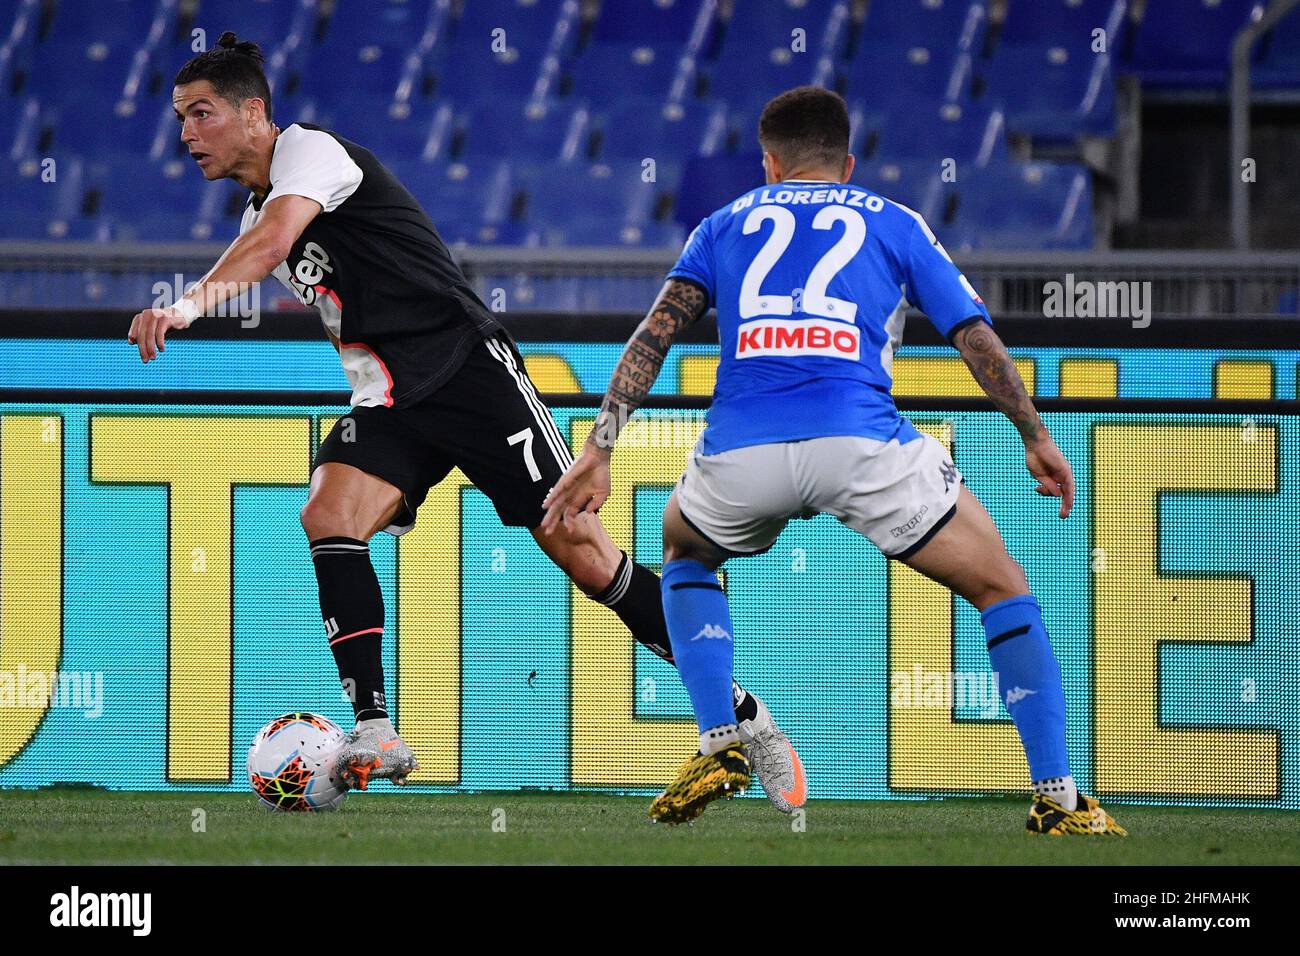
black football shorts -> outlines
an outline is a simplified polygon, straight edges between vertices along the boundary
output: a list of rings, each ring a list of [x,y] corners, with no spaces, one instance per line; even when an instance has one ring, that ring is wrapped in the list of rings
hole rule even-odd
[[[403,506],[385,531],[398,536],[414,527],[416,511],[430,489],[457,466],[492,502],[502,522],[508,526],[535,528],[542,522],[544,498],[573,460],[568,441],[564,438],[527,375],[521,355],[508,336],[500,335],[480,342],[452,378],[426,398],[409,407],[361,406],[339,420],[320,446],[312,469],[328,461],[346,464],[391,483],[403,493]]]

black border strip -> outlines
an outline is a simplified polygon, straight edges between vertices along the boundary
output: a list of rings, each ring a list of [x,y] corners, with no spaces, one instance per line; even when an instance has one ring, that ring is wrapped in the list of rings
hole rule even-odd
[[[46,389],[0,388],[0,403],[39,405],[76,404],[109,405],[206,405],[265,406],[272,405],[349,407],[350,392],[343,390],[257,390],[123,389]],[[1041,412],[1138,413],[1275,415],[1300,414],[1300,400],[1187,398],[1080,398],[1036,397],[1033,404]],[[997,410],[987,398],[925,396],[897,396],[895,402],[901,412],[977,412]],[[704,410],[711,406],[712,396],[696,395],[649,395],[641,406],[648,409]],[[604,396],[594,393],[541,393],[541,400],[550,408],[599,408]]]
[[[1226,349],[1231,350],[1287,349],[1300,339],[1300,319],[1293,317],[1154,317],[1147,328],[1135,328],[1129,319],[993,317],[993,327],[1009,347]],[[576,343],[626,343],[645,313],[502,312],[495,316],[520,342],[535,344]],[[130,309],[87,310],[0,309],[0,339],[91,339],[121,341],[124,350],[131,348],[125,338],[131,319]],[[239,317],[205,317],[178,335],[200,340],[273,341],[325,340],[318,315],[313,311],[265,311],[255,327],[244,328]],[[906,346],[951,345],[924,317],[909,312],[905,340]],[[711,312],[679,334],[677,342],[718,344],[715,312]]]

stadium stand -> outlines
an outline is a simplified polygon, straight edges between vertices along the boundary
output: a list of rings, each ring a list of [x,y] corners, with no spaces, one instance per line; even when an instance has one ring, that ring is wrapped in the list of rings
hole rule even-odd
[[[1129,75],[1151,90],[1224,85],[1232,36],[1262,9],[1260,0],[1187,0],[1183,3],[1095,0],[626,0],[601,4],[563,0],[10,0],[0,11],[0,149],[8,214],[0,225],[0,239],[230,239],[243,204],[228,184],[206,188],[190,168],[169,109],[172,77],[189,56],[227,28],[264,45],[278,122],[314,121],[372,148],[402,176],[452,242],[672,246],[709,210],[762,181],[753,141],[761,104],[781,89],[810,81],[839,90],[850,104],[858,181],[908,203],[952,229],[956,248],[1092,248],[1097,174],[1080,143],[1116,132],[1116,77]],[[1300,81],[1300,15],[1283,23],[1256,51],[1258,85],[1293,90]],[[58,172],[54,189],[40,175],[51,160]],[[153,184],[144,202],[137,193],[144,178]]]

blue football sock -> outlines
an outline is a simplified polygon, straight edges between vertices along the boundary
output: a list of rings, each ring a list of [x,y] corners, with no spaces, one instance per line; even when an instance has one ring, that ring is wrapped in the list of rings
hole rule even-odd
[[[1032,782],[1070,776],[1066,739],[1066,708],[1060,668],[1053,651],[1037,600],[1031,594],[1004,600],[985,609],[980,615],[987,638],[990,660],[1008,711],[1016,726],[1028,759]]]
[[[662,590],[664,610],[675,663],[691,699],[701,734],[719,726],[736,724],[732,690],[733,641],[731,620],[725,595],[715,573],[702,563],[694,560],[676,560],[664,565],[662,571]]]

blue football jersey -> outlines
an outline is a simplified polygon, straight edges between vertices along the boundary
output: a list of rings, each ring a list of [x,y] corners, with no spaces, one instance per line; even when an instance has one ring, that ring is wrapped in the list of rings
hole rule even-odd
[[[754,189],[703,220],[692,233],[669,277],[688,279],[704,287],[717,311],[721,357],[701,449],[706,455],[749,445],[848,435],[907,442],[919,436],[897,410],[891,396],[893,354],[901,340],[906,304],[919,308],[946,338],[971,319],[992,323],[981,299],[954,264],[920,215],[865,188],[829,182],[787,181]]]

